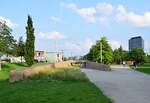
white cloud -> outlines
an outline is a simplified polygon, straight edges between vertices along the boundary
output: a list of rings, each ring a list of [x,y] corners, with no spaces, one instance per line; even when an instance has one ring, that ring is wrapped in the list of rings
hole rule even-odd
[[[45,39],[50,39],[54,40],[59,39],[64,39],[66,37],[64,35],[59,32],[53,31],[55,32],[41,32],[37,35],[41,36],[39,37]]]
[[[53,16],[52,15],[51,20],[57,23],[59,23],[61,21],[59,17]]]
[[[77,13],[83,18],[87,21],[93,23],[96,21],[96,9],[94,8],[80,8],[82,9],[78,9]]]
[[[121,5],[118,5],[117,9],[117,13],[118,12],[116,17],[118,22],[119,20],[120,22],[125,20],[126,18],[126,12],[125,8]]]
[[[73,11],[78,14],[78,15],[84,19],[88,22],[93,23],[96,21],[96,9],[94,7],[86,8],[77,8],[76,4],[72,3],[68,5],[69,10]]]
[[[119,48],[121,46],[123,46],[121,42],[113,40],[111,41],[109,41],[109,43],[111,46],[113,50]]]
[[[6,25],[12,29],[14,29],[17,25],[18,24],[13,23],[10,19],[0,16],[0,22],[6,22]]]
[[[113,10],[113,6],[111,4],[105,3],[98,3],[96,7],[97,11],[105,15],[107,15],[111,14]]]
[[[74,12],[84,19],[85,20],[90,23],[95,23],[97,21],[102,22],[100,21],[104,21],[104,17],[105,15],[105,20],[107,20],[108,15],[109,15],[111,14],[113,10],[113,6],[111,4],[103,3],[99,3],[94,7],[88,7],[84,8],[86,7],[78,8],[77,8],[76,4],[72,3],[68,5],[68,9]]]
[[[117,8],[117,16],[116,16],[118,21],[121,22],[125,22],[126,21],[137,27],[146,27],[150,26],[150,12],[145,12],[143,15],[139,15],[133,12],[130,12],[126,11],[126,9],[122,6],[124,5],[119,5]]]

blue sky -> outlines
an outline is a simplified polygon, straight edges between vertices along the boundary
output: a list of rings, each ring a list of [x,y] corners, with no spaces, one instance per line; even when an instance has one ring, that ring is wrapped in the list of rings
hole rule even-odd
[[[13,29],[13,34],[17,40],[21,36],[25,37],[26,36],[25,32],[25,28],[27,19],[27,15],[30,14],[32,17],[35,29],[36,43],[36,50],[53,51],[64,51],[67,56],[75,55],[80,56],[78,55],[83,55],[87,53],[92,44],[94,44],[96,40],[100,39],[101,36],[106,36],[113,49],[114,49],[122,45],[124,49],[128,50],[128,39],[134,36],[142,36],[145,41],[145,51],[150,53],[150,44],[149,46],[150,40],[150,5],[149,7],[150,1],[148,0],[90,0],[10,0],[1,0],[0,3],[1,4],[0,11],[0,20],[5,20],[8,25]]]

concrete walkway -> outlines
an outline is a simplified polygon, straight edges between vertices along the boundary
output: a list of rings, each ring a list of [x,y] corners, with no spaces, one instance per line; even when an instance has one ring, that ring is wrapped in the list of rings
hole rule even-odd
[[[149,75],[132,70],[126,67],[127,68],[121,67],[117,67],[113,66],[113,70],[110,72],[101,71],[97,70],[87,69],[82,69],[82,70],[87,76],[91,81],[92,82],[104,92],[104,94],[111,98],[114,102],[115,103],[150,103],[150,75]]]

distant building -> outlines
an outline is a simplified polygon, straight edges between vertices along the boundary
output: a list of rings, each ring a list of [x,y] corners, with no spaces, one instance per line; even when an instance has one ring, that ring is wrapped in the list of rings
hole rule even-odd
[[[35,51],[35,55],[34,59],[38,62],[42,62],[40,61],[44,62],[48,62],[52,63],[59,62],[63,61],[63,52],[51,52],[39,51]]]
[[[56,62],[60,62],[63,61],[63,52],[45,52],[44,54],[47,59],[48,62],[52,63]]]
[[[140,36],[136,36],[138,37],[133,37],[130,39],[129,40],[129,51],[135,48],[139,48],[144,49],[144,41],[142,37]]]
[[[40,57],[44,56],[44,51],[35,51],[35,55],[36,57]]]

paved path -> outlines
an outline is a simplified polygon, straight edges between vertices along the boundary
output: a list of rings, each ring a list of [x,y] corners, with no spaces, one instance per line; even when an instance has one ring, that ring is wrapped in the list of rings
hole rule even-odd
[[[92,82],[96,85],[101,88],[101,89],[104,93],[106,95],[111,98],[114,102],[115,103],[150,103],[150,75],[145,74],[131,70],[127,68],[125,68],[119,67],[121,68],[115,67],[117,68],[112,68],[114,69],[110,72],[101,71],[88,69],[82,69],[82,70]]]

